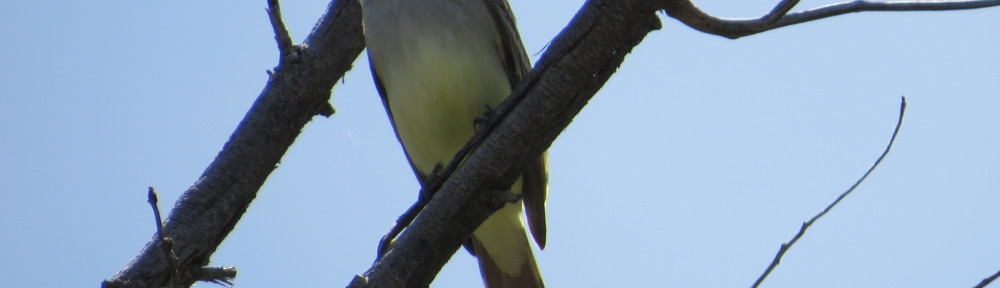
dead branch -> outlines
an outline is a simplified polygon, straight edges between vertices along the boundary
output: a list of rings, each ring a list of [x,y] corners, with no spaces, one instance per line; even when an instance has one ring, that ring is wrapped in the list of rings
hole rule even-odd
[[[882,161],[889,152],[898,134],[903,121],[907,102],[904,96],[901,100],[899,115],[896,125],[888,143],[881,154],[869,168],[854,184],[841,194],[823,210],[807,221],[803,223],[796,235],[788,242],[782,244],[773,260],[762,274],[758,278],[755,282],[752,287],[756,288],[760,286],[766,278],[780,262],[783,257],[790,248],[805,234],[806,230],[818,220],[825,215],[850,194],[867,178]]]
[[[224,147],[195,184],[183,193],[166,220],[163,230],[166,237],[173,240],[173,250],[176,255],[179,281],[174,287],[187,287],[205,276],[204,266],[209,262],[210,257],[239,220],[263,183],[307,122],[316,115],[333,113],[328,103],[331,89],[337,79],[341,78],[364,48],[360,17],[360,4],[356,1],[332,1],[326,13],[303,45],[288,46],[298,57],[282,57],[263,90]],[[134,259],[119,272],[102,283],[102,287],[163,287],[172,278],[168,262],[156,245],[158,237],[154,236]],[[278,33],[279,48],[283,37]],[[269,11],[277,12],[276,6]],[[281,51],[284,56],[288,51]]]
[[[883,2],[858,0],[838,3],[793,13],[788,13],[798,2],[798,0],[783,0],[767,14],[758,18],[750,19],[736,19],[715,17],[700,10],[690,0],[679,0],[675,1],[663,1],[663,8],[667,14],[692,28],[707,33],[734,39],[787,26],[854,12],[871,11],[915,11],[972,9],[996,6],[1000,5],[1000,0],[937,1],[889,1]]]

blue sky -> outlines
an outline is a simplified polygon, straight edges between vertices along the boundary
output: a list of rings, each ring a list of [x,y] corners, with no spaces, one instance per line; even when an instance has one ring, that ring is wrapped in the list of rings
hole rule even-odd
[[[996,133],[1000,120],[1000,53],[1000,8],[967,11],[850,14],[734,40],[703,34],[663,16],[664,29],[650,34],[550,149],[549,247],[536,254],[549,287],[748,287],[766,266],[781,243],[859,177],[883,148],[895,124],[901,94],[910,101],[906,119],[892,154],[854,194],[813,227],[765,283],[765,287],[969,287],[1000,268],[1000,179],[1000,139]],[[14,1],[0,11],[2,95],[0,99],[0,196],[0,274],[11,287],[93,287],[128,263],[153,234],[154,226],[145,197],[146,186],[155,186],[166,210],[212,160],[261,89],[278,56],[263,1]],[[236,228],[214,256],[212,264],[238,267],[237,287],[311,286],[341,287],[372,263],[378,238],[416,197],[417,184],[394,137],[362,57],[332,92],[336,115],[310,122]],[[511,1],[532,61],[577,10],[583,1]],[[326,7],[325,0],[283,2],[284,15],[295,42],[301,41]],[[437,277],[433,287],[476,287],[482,284],[473,258],[461,250]],[[772,1],[715,1],[697,1],[707,12],[726,17],[754,17],[771,9]],[[803,1],[796,10],[833,2]]]

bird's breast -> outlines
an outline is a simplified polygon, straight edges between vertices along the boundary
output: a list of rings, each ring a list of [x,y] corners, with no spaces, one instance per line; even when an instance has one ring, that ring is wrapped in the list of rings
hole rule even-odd
[[[406,7],[377,11],[378,15],[372,15],[366,10],[365,26],[371,60],[383,85],[396,130],[412,161],[423,174],[430,173],[436,164],[447,164],[475,131],[474,122],[490,107],[495,107],[509,94],[511,89],[497,51],[497,33],[491,18],[483,5],[481,10],[462,6],[449,6],[442,9],[460,9],[451,13],[418,13],[414,11],[403,13],[396,9],[421,9],[422,5],[401,4]],[[478,1],[452,1],[460,5],[482,4]]]

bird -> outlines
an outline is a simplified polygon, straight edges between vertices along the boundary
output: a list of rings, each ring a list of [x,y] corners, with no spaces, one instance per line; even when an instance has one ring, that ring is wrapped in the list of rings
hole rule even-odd
[[[519,35],[511,8],[505,0],[362,0],[363,26],[369,62],[376,88],[398,139],[419,183],[425,185],[445,166],[475,133],[477,124],[483,116],[503,101],[531,67]],[[526,165],[525,171],[509,191],[521,195],[520,200],[505,205],[486,219],[472,234],[465,246],[478,260],[484,285],[489,288],[535,288],[544,286],[521,215],[523,210],[532,237],[540,249],[544,248],[546,235],[545,202],[547,191],[547,155],[543,154]]]

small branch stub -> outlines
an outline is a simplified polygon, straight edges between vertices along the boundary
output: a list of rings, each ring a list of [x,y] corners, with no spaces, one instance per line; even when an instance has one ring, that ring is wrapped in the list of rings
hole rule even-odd
[[[278,0],[267,0],[268,6],[267,11],[275,36],[280,53],[282,62],[287,56],[292,55],[293,51],[293,43],[290,35],[285,25],[281,16],[280,7]]]

